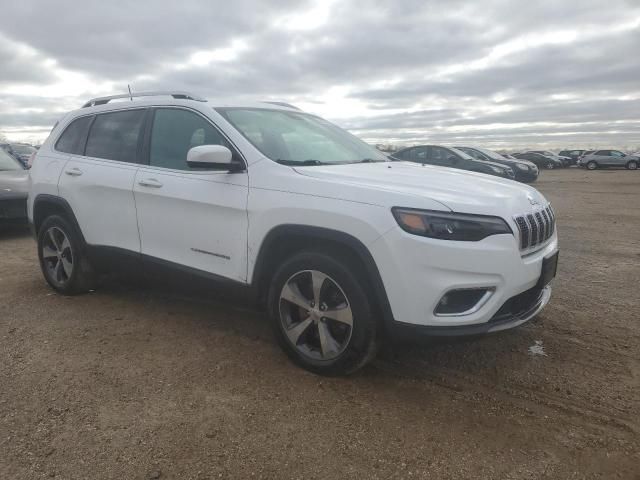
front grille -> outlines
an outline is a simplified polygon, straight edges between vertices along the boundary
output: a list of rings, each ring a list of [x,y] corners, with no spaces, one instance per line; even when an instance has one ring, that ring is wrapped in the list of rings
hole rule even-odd
[[[550,205],[545,208],[529,214],[515,216],[514,219],[518,228],[520,236],[520,246],[521,250],[532,248],[545,242],[553,235],[555,228],[555,215]]]
[[[512,297],[505,302],[489,321],[490,323],[497,322],[507,319],[512,319],[515,317],[524,317],[529,313],[540,303],[544,289],[537,285],[528,290]]]

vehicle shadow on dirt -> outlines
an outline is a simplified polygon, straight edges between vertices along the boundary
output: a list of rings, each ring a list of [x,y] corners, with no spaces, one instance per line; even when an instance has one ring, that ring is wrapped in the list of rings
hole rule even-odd
[[[492,378],[502,369],[518,369],[520,365],[531,360],[526,349],[535,343],[535,333],[540,331],[542,320],[537,319],[515,330],[493,334],[469,337],[427,337],[396,341],[386,336],[376,360],[354,375],[364,380],[389,375],[433,380],[440,373],[458,371],[462,375],[485,375]],[[214,286],[198,279],[187,282],[178,279],[170,281],[144,276],[110,276],[103,280],[98,293],[115,297],[127,296],[130,301],[154,304],[157,309],[180,312],[172,321],[183,323],[185,328],[193,321],[206,332],[221,331],[262,343],[269,348],[279,351],[267,316],[256,299],[244,289],[224,286]],[[248,357],[246,362],[259,361]],[[180,325],[173,324],[172,329]]]

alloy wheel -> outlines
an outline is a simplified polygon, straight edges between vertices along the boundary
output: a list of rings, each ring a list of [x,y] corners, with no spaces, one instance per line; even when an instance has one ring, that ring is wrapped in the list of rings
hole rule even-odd
[[[73,273],[74,264],[74,260],[72,248],[68,238],[64,231],[58,227],[50,227],[46,232],[42,246],[42,257],[48,276],[56,285],[63,286],[69,281]]]
[[[347,297],[338,283],[326,274],[316,270],[305,270],[294,274],[285,283],[280,293],[279,306],[280,322],[287,339],[301,355],[314,360],[332,360],[338,357],[347,347],[351,338],[353,327],[353,313]]]

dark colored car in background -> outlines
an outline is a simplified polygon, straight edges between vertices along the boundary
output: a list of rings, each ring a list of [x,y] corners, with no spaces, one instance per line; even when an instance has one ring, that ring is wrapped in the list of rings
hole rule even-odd
[[[540,154],[546,157],[553,158],[560,161],[563,167],[567,167],[571,165],[571,161],[570,157],[567,157],[561,156],[553,152],[549,151],[528,151],[524,153],[535,153]]]
[[[20,162],[0,147],[0,225],[13,224],[22,224],[27,222],[27,215],[26,204],[28,193],[28,173]]]
[[[538,166],[526,160],[510,159],[496,152],[484,148],[476,147],[457,146],[456,148],[466,153],[476,159],[482,161],[497,163],[511,167],[514,171],[516,180],[526,183],[534,182],[538,178],[539,172]]]
[[[515,179],[515,173],[511,167],[497,163],[476,160],[466,153],[455,148],[433,145],[423,145],[406,148],[394,153],[391,158],[395,160],[400,160],[445,167],[454,168],[487,174],[513,180]]]
[[[514,153],[513,156],[518,159],[527,160],[535,164],[539,168],[544,168],[548,169],[561,168],[565,166],[562,161],[553,157],[546,156],[539,153],[531,152],[525,152],[523,153]]]
[[[586,151],[587,150],[578,149],[576,150],[564,150],[560,151],[558,155],[564,157],[570,158],[570,164],[572,165],[576,165],[578,160]]]
[[[28,163],[31,156],[38,151],[32,146],[27,144],[13,143],[9,145],[9,152],[15,157],[26,167],[28,166]]]

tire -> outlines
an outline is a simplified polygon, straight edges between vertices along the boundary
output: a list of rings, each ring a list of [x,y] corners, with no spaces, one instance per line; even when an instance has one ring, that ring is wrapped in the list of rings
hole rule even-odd
[[[363,286],[369,283],[347,257],[316,251],[299,252],[284,261],[273,277],[268,295],[268,310],[275,336],[288,357],[296,364],[314,373],[322,375],[345,375],[355,372],[374,358],[378,348],[380,323],[376,317],[372,303]],[[314,290],[314,284],[321,286]]]
[[[626,168],[630,170],[636,170],[638,167],[638,162],[634,160],[631,160],[633,161],[629,161],[626,165]]]
[[[96,275],[87,258],[82,240],[79,233],[65,217],[54,215],[45,219],[39,230],[37,239],[39,260],[41,269],[46,280],[53,289],[65,295],[73,295],[87,292],[95,287]]]
[[[589,161],[586,166],[588,170],[593,170],[597,169],[598,166],[596,162],[592,160],[593,161]]]
[[[555,165],[552,163],[547,163],[546,166],[547,169],[551,170],[555,168]]]

